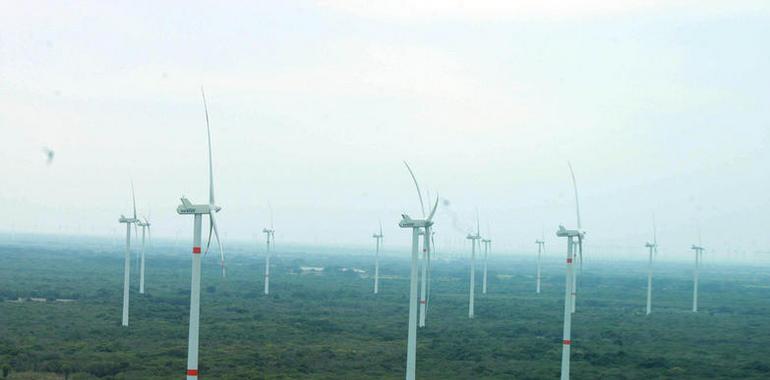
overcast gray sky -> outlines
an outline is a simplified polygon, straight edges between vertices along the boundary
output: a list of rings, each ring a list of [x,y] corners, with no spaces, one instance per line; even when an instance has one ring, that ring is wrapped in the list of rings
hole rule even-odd
[[[213,133],[215,172],[221,229],[229,240],[251,238],[269,222],[268,201],[273,205],[277,235],[283,242],[368,245],[381,217],[389,246],[407,246],[410,234],[397,228],[400,212],[419,215],[416,194],[401,161],[409,160],[425,188],[451,201],[437,216],[438,242],[460,241],[480,209],[482,233],[490,235],[499,250],[536,248],[532,242],[544,228],[550,245],[561,244],[552,234],[559,223],[576,224],[567,160],[576,168],[585,228],[593,245],[640,247],[650,236],[652,211],[657,214],[661,252],[686,256],[700,223],[706,248],[758,250],[770,246],[770,186],[769,175],[770,3],[763,1],[460,1],[329,1],[266,1],[223,4],[190,2],[10,2],[0,11],[0,177],[1,230],[121,235],[117,217],[130,211],[129,180],[134,178],[140,214],[151,212],[156,236],[192,235],[192,219],[174,213],[181,193],[200,203],[207,199],[206,138],[199,86],[206,87]],[[54,165],[46,166],[42,146],[56,150]]]

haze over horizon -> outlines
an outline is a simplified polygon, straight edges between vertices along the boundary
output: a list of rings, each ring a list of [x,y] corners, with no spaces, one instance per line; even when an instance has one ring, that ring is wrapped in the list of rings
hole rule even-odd
[[[759,1],[614,2],[594,0],[579,3],[548,1],[518,6],[502,1],[428,1],[415,4],[330,1],[262,2],[226,7],[208,3],[42,3],[9,3],[0,14],[0,125],[6,144],[0,151],[1,201],[5,209],[0,231],[48,233],[63,231],[122,236],[118,215],[131,213],[129,182],[134,181],[140,215],[151,214],[155,236],[192,236],[192,218],[175,214],[181,194],[199,202],[207,199],[206,136],[199,87],[206,88],[211,121],[220,230],[232,239],[250,239],[270,223],[268,204],[272,205],[279,240],[301,244],[329,243],[366,245],[382,219],[387,247],[407,247],[410,235],[396,226],[402,211],[418,217],[419,203],[402,159],[410,162],[423,188],[449,201],[437,214],[437,239],[462,239],[480,212],[482,233],[491,236],[496,250],[536,249],[533,242],[544,230],[551,249],[562,246],[553,233],[559,224],[575,227],[574,202],[567,161],[575,167],[584,226],[591,246],[636,246],[644,258],[643,242],[651,239],[651,214],[656,213],[661,253],[689,258],[700,227],[705,251],[768,250],[770,129],[766,100],[770,86],[770,3]],[[46,145],[57,153],[50,166],[40,149]]]

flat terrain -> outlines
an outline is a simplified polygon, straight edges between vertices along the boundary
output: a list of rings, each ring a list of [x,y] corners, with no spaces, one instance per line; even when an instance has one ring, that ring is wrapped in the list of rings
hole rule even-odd
[[[340,268],[358,268],[371,272],[372,260],[369,251],[356,256],[336,256],[310,250],[306,253],[279,254],[273,261],[271,296],[262,295],[263,256],[241,252],[228,257],[228,278],[222,280],[214,254],[204,258],[200,360],[201,379],[364,379],[403,378],[406,352],[408,262],[403,258],[384,258],[382,268],[381,294],[374,296],[370,277]],[[132,272],[130,327],[120,327],[123,262],[121,249],[89,245],[66,247],[43,244],[0,245],[0,348],[0,364],[10,379],[167,379],[182,378],[185,371],[189,304],[190,257],[182,254],[163,254],[172,248],[157,246],[148,254],[146,295],[138,294],[138,276]],[[711,378],[770,379],[770,273],[769,269],[706,265],[701,281],[701,313],[691,313],[691,266],[661,264],[654,285],[654,313],[644,316],[645,278],[643,263],[595,263],[588,261],[580,278],[577,312],[573,319],[573,379],[696,379]],[[433,266],[431,303],[427,327],[419,330],[417,372],[421,379],[557,379],[561,352],[563,300],[563,259],[553,252],[544,271],[543,294],[534,294],[534,260],[500,258],[491,263],[489,294],[481,296],[481,276],[477,274],[476,319],[467,320],[467,261],[437,261]],[[302,265],[326,267],[321,274],[300,274]],[[30,298],[46,298],[46,302],[30,302]]]

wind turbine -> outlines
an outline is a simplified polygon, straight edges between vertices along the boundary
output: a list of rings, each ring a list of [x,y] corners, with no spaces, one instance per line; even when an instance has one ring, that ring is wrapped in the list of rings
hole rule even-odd
[[[584,234],[584,231],[582,231],[578,193],[574,172],[570,162],[568,162],[574,191],[576,208],[577,230]],[[572,282],[572,290],[571,295],[572,299],[571,306],[571,312],[575,314],[576,308],[577,282],[578,271],[573,271]],[[578,254],[575,258],[579,261],[579,267],[582,273],[583,258],[582,253],[582,234],[579,238],[579,250]]]
[[[413,219],[406,214],[402,214],[402,218],[399,224],[400,228],[412,228],[412,251],[410,281],[409,325],[408,330],[407,358],[406,373],[406,380],[414,380],[416,367],[416,346],[417,324],[417,299],[418,265],[419,233],[422,228],[426,231],[426,236],[430,236],[430,229],[433,224],[432,220],[437,208],[439,199],[437,195],[435,204],[428,217],[421,219]],[[404,162],[418,190],[418,194],[422,209],[424,209],[422,198],[416,179],[411,169],[408,164]]]
[[[541,287],[541,257],[542,253],[544,250],[544,240],[536,240],[535,242],[538,246],[537,266],[536,283],[536,293],[540,295]]]
[[[479,227],[478,213],[477,216],[477,229],[475,234],[469,233],[466,238],[471,241],[471,250],[470,273],[469,298],[469,319],[473,319],[475,317],[474,310],[475,282],[475,266],[476,242],[481,239]]]
[[[649,250],[648,276],[647,292],[646,313],[648,316],[651,312],[651,306],[652,284],[652,276],[653,254],[657,254],[657,245],[656,230],[655,219],[653,215],[653,242],[651,243],[647,242],[645,245]]]
[[[271,248],[273,248],[274,242],[274,234],[273,215],[272,208],[270,205],[270,228],[263,228],[263,232],[266,238],[266,254],[265,269],[264,294],[269,296],[269,284],[270,268]]]
[[[481,241],[484,245],[484,261],[483,276],[482,293],[485,294],[487,293],[487,284],[488,254],[491,249],[491,245],[492,239],[482,239]]]
[[[205,95],[201,87],[207,130],[209,169],[209,204],[192,204],[184,195],[177,209],[179,215],[194,215],[194,235],[192,257],[191,296],[188,341],[187,380],[196,380],[199,374],[198,367],[199,330],[200,308],[201,252],[201,238],[202,216],[208,214],[210,221],[210,230],[206,250],[208,252],[213,234],[216,239],[219,250],[223,276],[225,275],[223,250],[219,236],[215,216],[222,208],[215,204],[212,156],[210,128]]]
[[[380,221],[380,228],[379,233],[372,234],[372,236],[376,241],[375,265],[374,291],[374,294],[378,294],[379,284],[379,254],[381,242],[383,238],[382,225]]]
[[[137,225],[142,228],[142,247],[140,257],[140,288],[139,293],[144,295],[145,273],[145,231],[151,240],[151,235],[150,228],[151,224],[145,216],[144,221],[138,221]]]
[[[692,245],[691,248],[695,253],[695,265],[693,283],[693,304],[692,311],[697,313],[698,309],[698,294],[699,272],[702,258],[702,254],[704,250],[704,248],[698,245]]]
[[[429,275],[430,245],[430,237],[432,234],[429,227],[418,231],[418,240],[421,235],[423,238],[423,245],[422,256],[420,264],[421,268],[421,275],[419,279],[420,283],[419,304],[419,318],[418,327],[424,327],[426,322],[427,304],[427,295],[428,291],[427,286],[427,280]],[[425,213],[422,194],[415,176],[408,164],[404,162],[414,182],[420,203],[422,216],[425,220]]]
[[[133,216],[127,219],[124,215],[120,215],[119,222],[126,224],[126,244],[124,268],[124,282],[123,297],[122,320],[122,326],[128,326],[129,318],[129,311],[130,267],[131,225],[133,224],[136,233],[136,224],[138,221],[136,214],[136,206],[133,182],[131,184],[131,189],[133,208]]]
[[[581,229],[579,206],[577,195],[577,189],[574,174],[571,165],[569,165],[576,197],[577,220],[578,230],[568,230],[561,224],[555,235],[559,237],[563,237],[567,238],[567,248],[565,292],[564,317],[562,351],[561,374],[561,380],[569,380],[570,372],[571,325],[572,314],[574,311],[575,293],[574,258],[577,256],[575,250],[582,257],[582,244],[585,234]]]

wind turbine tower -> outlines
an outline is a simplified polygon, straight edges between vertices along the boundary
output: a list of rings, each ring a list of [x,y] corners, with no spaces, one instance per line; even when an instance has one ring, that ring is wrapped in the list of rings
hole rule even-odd
[[[575,288],[576,284],[575,280],[574,259],[579,256],[582,256],[582,243],[586,233],[579,227],[575,230],[567,230],[564,226],[560,225],[556,235],[567,238],[567,251],[566,268],[565,291],[564,316],[561,371],[561,380],[569,380],[570,372],[571,328],[571,318],[574,311],[575,295]],[[578,226],[580,226],[580,219],[579,204],[577,196],[577,189],[574,174],[571,165],[569,165],[576,197],[577,221]]]
[[[143,221],[138,221],[137,225],[142,228],[142,245],[140,257],[140,265],[139,263],[140,271],[140,284],[139,293],[144,295],[145,273],[145,231],[151,240],[151,235],[150,228],[151,224],[146,217]]]
[[[201,88],[205,115],[208,140],[209,182],[209,204],[192,204],[187,198],[183,196],[176,212],[181,215],[194,215],[194,227],[192,255],[191,295],[188,340],[187,380],[197,380],[199,375],[198,364],[199,334],[200,304],[201,256],[201,241],[202,215],[208,215],[210,220],[210,228],[206,251],[210,246],[212,235],[216,238],[219,251],[223,277],[225,273],[223,248],[219,237],[215,216],[222,208],[215,204],[212,156],[210,128],[205,96]]]
[[[536,240],[535,242],[538,246],[537,266],[536,279],[536,293],[540,295],[541,289],[541,257],[542,253],[544,250],[544,240]]]
[[[374,294],[378,294],[379,288],[379,255],[381,243],[383,236],[382,228],[382,224],[380,221],[380,228],[379,233],[372,234],[372,236],[376,241],[375,264],[374,292]]]
[[[126,224],[126,245],[124,263],[124,282],[123,297],[122,320],[122,326],[128,326],[129,320],[130,273],[130,262],[131,240],[131,227],[133,223],[136,233],[136,223],[140,221],[136,218],[136,206],[133,183],[131,183],[131,190],[133,206],[133,217],[127,218],[123,215],[120,216],[119,223]]]
[[[693,304],[692,311],[697,313],[698,309],[698,296],[699,274],[699,270],[701,265],[702,255],[704,248],[696,245],[692,245],[691,248],[695,253],[695,265],[693,283]]]
[[[475,306],[474,307],[475,285],[475,261],[476,249],[477,241],[481,240],[478,217],[477,218],[477,229],[475,234],[469,233],[466,238],[471,241],[471,249],[470,272],[469,299],[469,319],[473,319],[475,316],[474,312]]]
[[[266,240],[266,254],[264,282],[264,294],[269,296],[269,289],[270,269],[271,247],[274,243],[274,230],[272,227],[272,220],[271,223],[271,228],[264,228],[262,232],[265,234]]]
[[[399,224],[400,228],[412,228],[412,251],[410,281],[410,292],[408,337],[407,352],[406,380],[414,380],[416,369],[416,346],[417,324],[417,295],[418,267],[419,233],[423,229],[427,232],[426,236],[430,236],[430,228],[433,224],[432,220],[438,205],[438,195],[435,204],[428,217],[423,219],[413,219],[406,214],[402,214],[402,218]],[[404,162],[418,189],[418,195],[422,206],[422,197],[414,175],[408,164]]]
[[[487,293],[487,284],[488,256],[489,252],[491,249],[491,239],[482,239],[481,241],[484,246],[484,261],[483,276],[482,293],[485,294]]]

